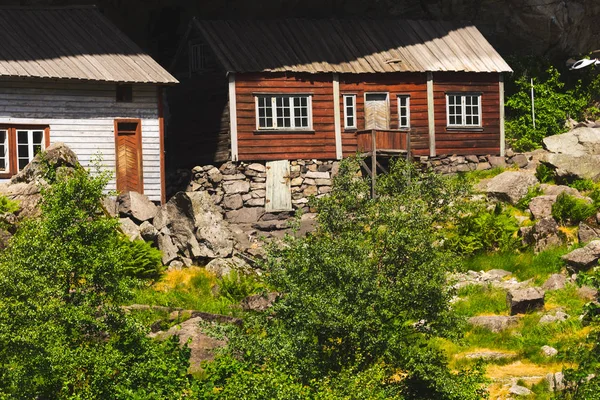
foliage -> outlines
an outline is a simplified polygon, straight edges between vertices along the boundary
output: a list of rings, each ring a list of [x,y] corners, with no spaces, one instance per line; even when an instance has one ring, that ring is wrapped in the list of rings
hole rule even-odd
[[[141,279],[158,279],[164,268],[162,264],[162,256],[160,250],[153,247],[151,243],[141,240],[131,241],[126,238],[122,239],[122,245],[124,248],[124,252],[128,254],[125,259],[127,262],[124,266],[124,270],[129,276]]]
[[[528,189],[527,194],[523,197],[517,202],[516,207],[521,210],[527,210],[532,199],[539,196],[543,194],[543,193],[539,185],[534,185],[536,186],[530,187]]]
[[[596,212],[596,208],[593,204],[589,204],[586,200],[574,197],[564,192],[558,195],[556,202],[552,206],[552,216],[559,222],[563,224],[569,223],[575,225],[593,216]]]
[[[236,312],[232,307],[235,302],[218,294],[218,281],[216,277],[205,270],[197,267],[191,267],[183,270],[175,270],[166,272],[157,283],[133,290],[133,303],[174,307],[220,314],[231,314]]]
[[[188,350],[179,348],[176,339],[157,343],[148,338],[144,329],[125,315],[118,305],[128,298],[131,279],[126,276],[125,268],[132,260],[122,244],[117,228],[118,220],[104,216],[100,207],[103,189],[109,177],[101,172],[92,175],[80,168],[68,174],[49,171],[46,178],[53,185],[42,190],[41,217],[23,222],[8,248],[0,257],[0,377],[0,398],[30,399],[35,398],[105,398],[181,398],[192,386],[186,374]]]
[[[233,270],[228,274],[217,281],[220,289],[220,294],[234,303],[237,303],[249,296],[257,293],[261,291],[266,287],[258,280],[256,276],[239,273],[235,270]]]
[[[486,204],[483,202],[476,203],[474,202],[470,211],[459,219],[453,227],[447,231],[445,244],[448,248],[461,255],[490,251],[504,251],[518,249],[520,246],[520,240],[517,236],[519,225],[517,220],[498,203],[492,211],[486,210]]]
[[[467,172],[463,172],[459,173],[463,178],[469,182],[474,184],[478,182],[483,179],[492,178],[507,170],[503,167],[495,167],[487,170],[476,170]]]
[[[542,183],[552,183],[554,180],[554,174],[555,174],[554,170],[550,167],[543,163],[540,163],[536,169],[536,174],[535,174],[538,180]]]
[[[567,184],[569,186],[582,192],[589,191],[591,191],[597,188],[595,182],[590,179],[577,179]]]
[[[6,196],[0,195],[0,214],[9,213],[13,213],[19,210],[19,204],[17,201],[9,199]]]
[[[518,151],[531,150],[540,146],[542,139],[548,136],[565,132],[565,123],[568,118],[578,119],[582,116],[591,99],[590,92],[580,83],[573,88],[567,90],[559,72],[555,67],[548,63],[542,71],[540,65],[532,66],[530,60],[523,65],[519,63],[514,64],[524,69],[514,74],[514,82],[515,92],[507,98],[506,105],[508,113],[508,118],[506,124],[508,137],[513,148]],[[531,108],[531,77],[534,82],[535,106],[535,121],[536,126],[534,130]]]
[[[561,398],[568,399],[581,399],[588,400],[597,399],[600,392],[600,376],[597,375],[600,368],[600,307],[597,302],[590,302],[585,307],[586,309],[587,321],[590,325],[591,331],[584,340],[572,345],[570,350],[578,364],[577,368],[569,368],[565,370],[565,379],[568,383],[566,391],[562,394]],[[578,283],[582,285],[588,285],[600,290],[600,269],[597,267],[587,273],[580,273],[578,276]]]
[[[378,178],[376,200],[369,197],[369,181],[356,176],[359,161],[351,159],[342,163],[330,197],[317,200],[318,226],[315,232],[305,238],[287,237],[283,246],[270,249],[265,265],[267,283],[283,294],[268,313],[249,316],[245,321],[244,330],[230,337],[229,350],[207,366],[206,384],[214,387],[204,398],[269,398],[275,387],[293,391],[286,397],[277,393],[278,398],[356,398],[347,389],[360,386],[366,398],[404,398],[477,399],[482,397],[481,384],[483,380],[480,369],[453,373],[448,368],[443,353],[431,344],[431,338],[438,336],[455,337],[459,321],[447,303],[451,295],[445,284],[445,272],[455,267],[453,258],[440,245],[441,233],[435,227],[445,223],[459,212],[468,188],[458,180],[420,171],[402,160],[391,165],[389,174]]]

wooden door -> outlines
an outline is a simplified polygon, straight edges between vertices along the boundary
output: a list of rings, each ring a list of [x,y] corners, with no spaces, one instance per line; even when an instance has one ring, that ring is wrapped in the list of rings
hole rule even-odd
[[[267,176],[266,177],[266,202],[265,207],[267,212],[278,211],[292,211],[291,196],[290,167],[288,160],[282,160],[280,161],[272,161],[266,163]]]
[[[387,93],[369,93],[365,95],[365,129],[389,129],[390,119],[390,111],[388,97]]]
[[[142,158],[141,155],[141,121],[137,120],[115,120],[115,127],[116,153],[116,177],[117,189],[119,192],[136,191],[143,194]]]

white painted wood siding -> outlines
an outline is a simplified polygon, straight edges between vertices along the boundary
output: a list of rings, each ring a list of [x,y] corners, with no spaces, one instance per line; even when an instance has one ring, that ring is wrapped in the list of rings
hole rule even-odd
[[[104,167],[112,172],[113,178],[108,186],[108,190],[116,189],[115,174],[115,153],[114,120],[121,118],[135,118],[141,120],[144,193],[153,201],[161,201],[160,145],[157,96],[156,85],[133,85],[133,103],[116,102],[116,88],[115,84],[74,82],[50,82],[0,81],[0,124],[31,124],[48,125],[50,129],[50,143],[63,142],[73,149],[83,166],[88,166],[90,161],[99,153],[102,158]]]

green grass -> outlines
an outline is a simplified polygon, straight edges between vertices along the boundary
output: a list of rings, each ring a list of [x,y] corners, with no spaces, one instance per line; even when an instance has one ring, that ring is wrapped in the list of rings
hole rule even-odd
[[[492,178],[506,171],[507,169],[503,167],[497,167],[487,170],[477,170],[461,173],[459,173],[459,177],[460,176],[468,181],[468,182],[475,183],[479,182],[480,180]]]
[[[132,303],[165,306],[220,314],[233,315],[241,312],[234,307],[235,302],[218,293],[218,281],[214,276],[199,268],[189,268],[184,270],[166,272],[157,284],[135,290]]]
[[[478,271],[481,270],[501,269],[509,271],[520,281],[527,280],[533,278],[535,284],[540,285],[552,274],[560,272],[564,265],[564,263],[560,257],[571,250],[563,246],[536,254],[531,250],[522,253],[508,252],[500,253],[482,254],[473,256],[464,260],[463,266],[467,269]]]
[[[506,299],[506,291],[491,286],[469,285],[460,289],[457,294],[461,299],[454,304],[454,308],[459,315],[467,317],[485,314],[505,314],[508,310]]]

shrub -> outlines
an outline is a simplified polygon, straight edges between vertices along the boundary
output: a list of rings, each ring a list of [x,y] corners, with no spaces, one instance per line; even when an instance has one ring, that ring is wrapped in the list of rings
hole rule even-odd
[[[142,326],[126,315],[119,305],[129,298],[133,280],[125,274],[126,266],[132,263],[130,252],[125,250],[117,228],[119,223],[117,219],[105,216],[101,208],[102,191],[110,177],[99,172],[93,176],[79,167],[70,174],[54,174],[50,187],[42,189],[41,216],[24,221],[19,227],[10,245],[0,256],[0,398],[39,399],[143,398],[147,399],[180,398],[192,386],[187,375],[189,349],[180,349],[177,338],[160,343],[148,338]]]
[[[552,207],[552,216],[558,221],[563,224],[569,223],[575,225],[593,216],[596,212],[596,208],[593,204],[589,204],[586,200],[580,199],[563,192],[558,196],[556,201]]]
[[[221,295],[233,302],[238,302],[251,295],[259,292],[264,289],[264,285],[258,281],[257,277],[253,275],[249,275],[232,270],[229,274],[218,280],[219,290]]]
[[[507,112],[507,135],[513,148],[518,151],[524,151],[531,150],[540,146],[543,139],[548,136],[565,132],[565,122],[569,117],[577,119],[584,111],[590,100],[590,94],[579,85],[574,89],[567,90],[558,70],[550,64],[544,70],[538,72],[530,65],[522,66],[524,71],[515,73],[514,85],[516,89],[515,93],[509,96],[506,102]],[[534,130],[531,109],[531,77],[534,81],[535,101],[535,119],[536,126]]]
[[[418,170],[414,165],[401,160],[391,165],[389,174],[379,176],[376,200],[370,197],[368,180],[357,177],[359,161],[345,159],[342,164],[330,196],[316,200],[318,226],[315,232],[304,238],[287,237],[282,246],[270,249],[264,266],[267,284],[284,294],[268,312],[249,316],[245,319],[243,331],[230,336],[228,352],[217,359],[222,376],[215,385],[230,398],[254,398],[255,393],[267,393],[262,398],[269,398],[273,385],[287,389],[306,387],[314,392],[333,391],[328,398],[363,397],[392,398],[479,399],[482,380],[481,370],[456,373],[449,369],[445,355],[432,344],[431,337],[457,337],[460,320],[448,306],[451,295],[446,286],[446,272],[455,267],[455,258],[439,245],[440,233],[435,226],[446,223],[460,210],[467,190],[458,180]],[[362,390],[352,394],[344,389],[354,384]],[[245,365],[231,366],[232,358]],[[405,377],[398,380],[400,370]]]
[[[478,204],[467,214],[459,219],[453,227],[447,231],[446,239],[445,243],[446,247],[459,254],[473,254],[478,252],[514,250],[520,248],[520,241],[517,235],[519,224],[515,218],[498,203],[492,211],[485,209],[485,204]]]
[[[125,237],[122,241],[123,250],[128,254],[124,268],[125,273],[130,276],[141,279],[158,279],[164,268],[162,264],[162,258],[161,251],[153,247],[151,243],[141,240],[131,241]]]
[[[579,191],[590,191],[596,189],[596,185],[593,180],[587,179],[576,179],[567,185],[578,190]]]
[[[536,174],[535,174],[538,180],[542,183],[550,183],[554,181],[554,170],[546,165],[547,164],[540,163],[536,169]]]
[[[9,213],[13,213],[19,210],[19,203],[16,201],[7,198],[7,197],[0,195],[0,214]]]

